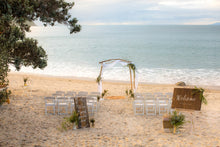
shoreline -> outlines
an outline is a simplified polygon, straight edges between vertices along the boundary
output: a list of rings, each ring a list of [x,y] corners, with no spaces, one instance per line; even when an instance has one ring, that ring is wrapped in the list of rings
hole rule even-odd
[[[43,74],[35,73],[16,72],[12,71],[14,72],[9,72],[9,75],[17,75],[25,77],[26,76],[34,76],[46,78],[56,78],[70,80],[84,81],[91,82],[95,82],[97,85],[96,80],[96,79],[84,77],[67,76],[59,76]],[[186,85],[186,87],[201,87],[208,90],[220,91],[220,86],[204,85]],[[139,87],[141,85],[158,86],[174,86],[175,88],[175,83],[171,84],[163,83],[159,83],[143,82],[138,82]],[[107,80],[103,80],[103,83],[122,84],[130,84],[130,81],[115,80],[111,80],[105,79]]]

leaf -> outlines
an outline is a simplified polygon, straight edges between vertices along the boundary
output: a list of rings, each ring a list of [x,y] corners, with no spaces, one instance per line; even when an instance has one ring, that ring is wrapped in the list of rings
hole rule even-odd
[[[177,110],[176,112],[175,110],[171,116],[171,124],[174,126],[178,127],[182,126],[185,122],[185,116],[182,114],[177,114]]]
[[[207,100],[204,95],[205,90],[202,88],[197,88],[195,85],[195,88],[193,92],[193,96],[197,93],[199,93],[201,102],[206,105],[207,105],[208,101],[207,103]]]
[[[101,79],[101,75],[99,75],[96,80],[97,84],[98,83],[100,82],[102,78]]]

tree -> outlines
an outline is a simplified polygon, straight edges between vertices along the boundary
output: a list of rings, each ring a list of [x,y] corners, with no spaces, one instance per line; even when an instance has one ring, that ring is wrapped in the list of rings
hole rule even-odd
[[[44,69],[47,65],[47,55],[44,49],[40,46],[38,46],[37,40],[30,38],[25,37],[25,32],[30,32],[30,26],[25,23],[27,21],[31,21],[40,20],[45,26],[50,25],[52,26],[56,23],[60,23],[69,26],[70,31],[71,35],[73,33],[80,32],[81,26],[77,24],[78,20],[76,18],[72,18],[70,14],[69,15],[69,10],[74,6],[74,2],[66,2],[63,0],[0,0],[0,83],[8,83],[5,79],[9,70],[9,64],[14,65],[17,70],[20,70],[21,66],[31,66],[35,69],[36,68]]]

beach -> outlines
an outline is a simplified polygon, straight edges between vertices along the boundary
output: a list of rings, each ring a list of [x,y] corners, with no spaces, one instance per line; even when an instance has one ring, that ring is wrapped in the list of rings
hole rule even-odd
[[[119,146],[123,147],[138,146],[159,146],[164,147],[168,146],[174,147],[179,146],[206,146],[215,147],[220,146],[220,91],[217,89],[206,89],[205,94],[206,98],[208,101],[208,105],[202,105],[201,111],[183,111],[182,113],[186,115],[187,122],[178,134],[164,132],[162,121],[163,116],[145,116],[147,115],[138,116],[134,115],[132,104],[133,100],[127,98],[121,99],[105,99],[99,102],[99,111],[94,115],[95,121],[95,127],[82,129],[62,131],[61,124],[65,116],[61,115],[46,115],[44,97],[50,96],[55,92],[59,90],[64,91],[78,91],[97,92],[97,84],[94,79],[83,79],[66,77],[50,76],[35,74],[18,73],[13,72],[8,75],[10,82],[9,88],[12,92],[10,99],[10,104],[5,104],[0,107],[0,146],[87,146]],[[103,89],[108,90],[108,96],[125,96],[126,98],[125,90],[130,88],[129,83],[123,82],[119,82],[103,81]],[[164,93],[169,92],[173,92],[175,85],[155,84],[139,84],[137,92],[143,93],[146,92],[160,92]],[[23,77],[28,77],[31,85],[32,95],[23,95]]]
[[[67,0],[39,0],[27,1],[5,0],[0,3],[0,136],[0,147],[220,147],[220,14],[220,0],[192,1],[163,0],[155,1],[129,1],[123,0],[103,1],[79,0],[74,2]]]

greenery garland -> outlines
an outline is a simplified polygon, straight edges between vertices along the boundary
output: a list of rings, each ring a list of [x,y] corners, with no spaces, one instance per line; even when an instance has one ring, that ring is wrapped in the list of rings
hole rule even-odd
[[[127,64],[127,65],[133,72],[134,78],[135,80],[135,78],[136,74],[135,76],[136,71],[136,67],[135,64],[131,63]]]
[[[102,98],[106,96],[108,94],[108,90],[104,90],[101,95],[102,97]]]
[[[132,98],[134,98],[134,94],[132,89],[128,90],[128,88],[125,92],[127,96],[128,96]]]
[[[136,67],[135,64],[131,63],[130,63],[126,65],[131,69],[132,69],[132,70],[135,76]]]
[[[200,99],[202,103],[206,105],[207,104],[208,104],[207,100],[204,95],[205,90],[202,88],[197,88],[195,85],[195,88],[193,92],[193,96],[197,93],[201,94],[200,95]]]
[[[101,75],[99,75],[96,80],[96,81],[99,85],[99,81],[100,82],[102,78],[101,79]]]

